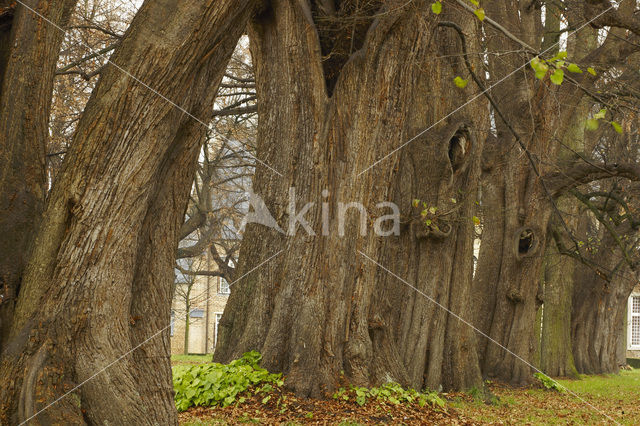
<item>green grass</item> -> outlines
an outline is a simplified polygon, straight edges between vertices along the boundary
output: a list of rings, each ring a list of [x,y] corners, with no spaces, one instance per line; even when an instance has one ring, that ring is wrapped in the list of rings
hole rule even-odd
[[[613,375],[583,376],[579,380],[559,379],[557,381],[571,392],[562,393],[539,388],[525,389],[497,388],[493,390],[499,399],[490,405],[477,400],[471,401],[458,399],[448,403],[473,422],[488,423],[500,423],[498,422],[537,424],[593,424],[612,423],[600,413],[604,413],[622,424],[635,425],[640,424],[640,368]]]
[[[189,355],[171,355],[171,362],[173,366],[187,364],[191,365],[204,363],[211,362],[212,358],[212,354],[202,355],[191,354]]]

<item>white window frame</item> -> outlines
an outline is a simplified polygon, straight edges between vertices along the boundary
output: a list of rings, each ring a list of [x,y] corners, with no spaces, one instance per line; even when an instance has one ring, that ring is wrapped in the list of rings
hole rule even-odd
[[[634,317],[640,318],[640,313],[633,313],[633,304],[634,298],[640,298],[640,293],[634,293],[629,297],[628,304],[628,313],[627,320],[628,324],[627,349],[630,350],[640,350],[640,344],[632,344],[632,326]]]
[[[219,294],[228,295],[230,294],[230,286],[226,279],[223,277],[219,277],[219,287],[218,292]],[[226,291],[223,291],[223,289],[226,289]],[[223,283],[225,283],[224,287],[223,284]]]
[[[215,320],[214,331],[214,348],[215,348],[217,344],[218,330],[218,326],[223,313],[221,312],[215,312],[214,315]]]

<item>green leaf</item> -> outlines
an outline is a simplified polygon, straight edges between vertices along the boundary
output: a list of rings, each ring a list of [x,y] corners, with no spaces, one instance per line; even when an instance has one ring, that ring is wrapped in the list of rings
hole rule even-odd
[[[432,213],[430,214],[435,215],[436,211],[437,211],[437,207],[430,207],[429,209],[429,213]]]
[[[594,76],[598,75],[597,74],[594,68],[590,67],[588,67],[586,71]]]
[[[586,129],[589,130],[597,130],[599,126],[599,123],[597,119],[591,118],[593,119],[588,119],[586,122]]]
[[[418,207],[418,206],[420,202],[421,201],[417,199],[413,199],[412,202],[412,206],[414,207]]]
[[[478,5],[479,7],[479,0],[469,0],[473,5],[477,7]]]
[[[441,13],[442,9],[442,3],[439,1],[437,1],[431,5],[432,12],[437,15],[438,15]]]
[[[537,57],[535,57],[531,60],[530,64],[532,68],[535,72],[536,78],[540,79],[541,80],[545,77],[547,73],[549,68],[548,66],[544,61]]]
[[[460,88],[464,88],[467,86],[468,82],[469,81],[461,78],[462,77],[456,76],[454,80],[455,85]]]
[[[594,114],[594,118],[597,119],[604,119],[606,114],[607,109],[600,109],[598,113]]]
[[[563,70],[558,68],[553,73],[550,77],[551,82],[556,85],[561,85],[563,81],[564,75],[564,74]]]
[[[473,216],[472,218],[474,225],[478,225],[480,224],[480,220],[477,216]]]
[[[622,134],[623,133],[622,126],[618,123],[614,121],[612,121],[611,124],[616,132],[620,134]]]
[[[483,21],[485,17],[485,12],[483,8],[479,8],[475,10],[474,13],[478,18],[481,21]]]
[[[577,64],[572,63],[568,65],[567,69],[569,72],[576,73],[583,73],[583,72]]]
[[[551,60],[551,61],[555,61],[559,60],[564,59],[567,57],[567,51],[559,51]]]
[[[261,402],[263,403],[261,404],[265,404],[271,399],[271,395],[267,395],[269,396],[264,397]]]

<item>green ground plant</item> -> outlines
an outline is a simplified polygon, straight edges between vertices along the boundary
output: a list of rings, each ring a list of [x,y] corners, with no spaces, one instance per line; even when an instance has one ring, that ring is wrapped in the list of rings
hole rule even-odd
[[[426,391],[420,392],[413,389],[404,389],[399,384],[391,382],[379,387],[370,388],[354,386],[352,385],[347,388],[342,387],[333,394],[333,399],[341,399],[347,401],[352,400],[361,406],[365,405],[369,399],[374,399],[395,404],[406,403],[416,403],[422,407],[428,404],[443,409],[445,408],[445,401],[435,392]]]
[[[209,363],[190,366],[186,365],[178,365],[173,368],[173,382],[175,393],[175,401],[178,411],[184,411],[193,406],[210,406],[219,405],[224,407],[235,403],[242,404],[245,400],[244,394],[252,388],[255,392],[270,392],[276,386],[282,386],[283,382],[281,374],[273,374],[258,366],[262,356],[256,351],[246,353],[239,359],[225,365],[217,363]]]

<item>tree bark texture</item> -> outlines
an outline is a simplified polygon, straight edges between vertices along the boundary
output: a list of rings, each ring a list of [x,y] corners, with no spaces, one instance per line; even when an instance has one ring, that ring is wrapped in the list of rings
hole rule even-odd
[[[43,208],[47,185],[45,171],[45,158],[50,108],[56,64],[64,33],[23,6],[6,7],[10,2],[0,2],[0,59],[0,165],[0,245],[0,349],[11,326],[12,317],[30,245]],[[32,2],[35,10],[60,27],[65,28],[77,0],[42,1]]]
[[[111,424],[177,424],[169,358],[169,325],[175,251],[195,168],[195,162],[207,128],[192,117],[208,120],[211,116],[215,94],[228,61],[253,9],[253,2],[185,1],[158,0],[145,2],[104,70],[80,121],[68,154],[50,195],[23,280],[8,344],[4,347],[0,367],[1,393],[0,420],[14,424],[36,415],[30,424],[68,423]],[[72,388],[74,392],[56,401]],[[104,369],[116,360],[118,365]],[[149,86],[162,95],[151,93]]]
[[[576,369],[581,374],[595,374],[616,373],[619,369],[619,339],[625,338],[620,332],[620,326],[626,315],[628,298],[638,281],[638,273],[632,271],[625,265],[621,265],[620,253],[616,248],[616,243],[610,235],[605,234],[597,254],[597,263],[606,269],[613,270],[620,266],[609,283],[591,269],[581,265],[575,271],[571,324],[571,338]]]
[[[576,126],[574,117],[581,118],[583,95],[568,84],[554,86],[548,79],[538,80],[528,70],[521,70],[503,81],[491,91],[509,125],[496,116],[496,138],[487,143],[483,159],[482,205],[484,209],[482,243],[474,282],[475,306],[475,320],[481,330],[504,347],[491,343],[486,339],[479,339],[479,349],[484,375],[516,383],[525,383],[531,380],[531,366],[537,346],[536,313],[542,301],[540,279],[547,240],[548,225],[551,216],[558,217],[558,209],[553,198],[556,194],[545,183],[544,176],[557,171],[561,143],[572,137]],[[544,40],[540,9],[512,2],[491,2],[486,5],[487,15],[504,24],[508,30],[521,34],[524,42],[538,50]],[[584,61],[607,57],[612,65],[621,59],[617,55],[619,46],[612,36],[594,52],[584,48],[592,33],[582,31],[575,36],[577,41],[569,46],[569,55]],[[523,58],[517,55],[488,61],[491,80],[496,82],[523,64]],[[517,43],[505,40],[501,33],[488,28],[488,47],[490,51],[521,48]],[[522,144],[516,143],[514,132],[520,136]],[[593,84],[580,76],[582,84]],[[562,105],[553,99],[563,99]]]
[[[577,378],[577,373],[574,362],[571,341],[571,305],[573,293],[573,280],[576,261],[569,257],[558,253],[557,249],[551,241],[547,251],[547,257],[544,267],[544,286],[541,346],[540,369],[549,376],[556,377],[570,377]],[[565,204],[570,203],[575,204],[575,200],[564,200]]]
[[[451,7],[438,16],[430,12],[428,2],[383,2],[358,20],[349,19],[355,12],[342,9],[327,17],[319,2],[272,1],[270,8],[252,22],[250,34],[259,103],[258,155],[283,174],[282,178],[264,167],[257,168],[253,186],[282,228],[287,230],[289,188],[295,187],[298,211],[306,201],[317,203],[305,216],[315,236],[300,228],[295,235],[286,235],[257,224],[247,224],[236,277],[244,277],[234,285],[219,328],[220,334],[214,360],[226,362],[253,348],[262,352],[264,367],[287,374],[287,384],[301,395],[322,396],[336,387],[341,370],[352,383],[371,386],[392,380],[416,388],[464,389],[481,385],[473,330],[427,299],[424,294],[470,321],[470,288],[473,264],[473,217],[483,138],[479,130],[488,126],[487,105],[483,100],[465,107],[440,123],[436,122],[464,103],[471,93],[459,90],[453,83],[454,76],[466,75],[458,36],[454,30],[437,26],[439,21],[455,21],[469,36],[469,51],[477,47],[478,20]],[[400,236],[377,237],[371,228],[375,218],[390,214],[390,208],[375,208],[381,200],[397,203],[401,216]],[[339,236],[338,203],[361,202],[366,209],[366,235],[361,235],[357,210],[348,212],[343,236]],[[437,209],[429,226],[412,205],[413,198]],[[365,169],[414,136],[416,140],[360,175]],[[347,35],[331,29],[336,15],[345,19]],[[418,292],[363,256],[362,252],[417,288]],[[251,272],[282,248],[285,252]],[[328,224],[323,235],[323,207]],[[421,132],[435,123],[433,130]]]

